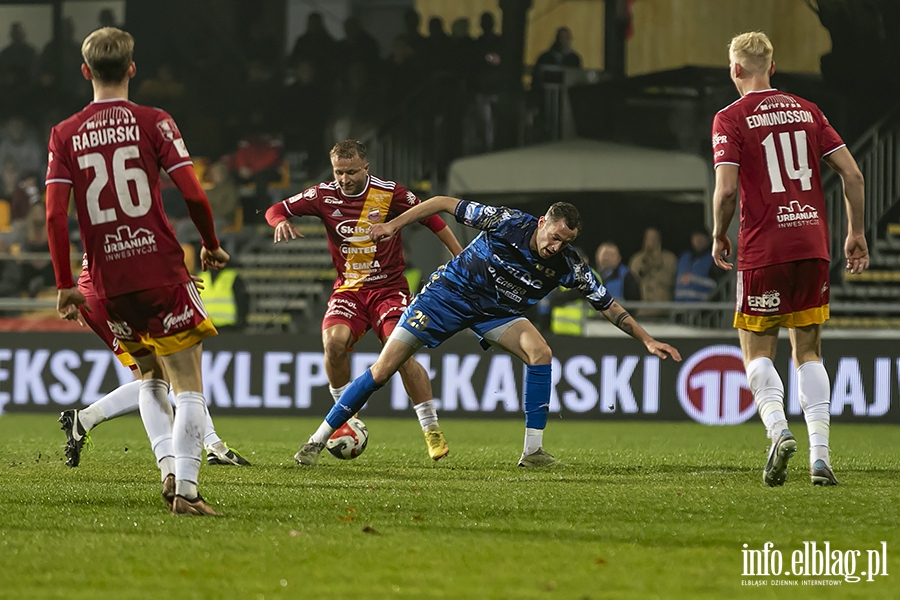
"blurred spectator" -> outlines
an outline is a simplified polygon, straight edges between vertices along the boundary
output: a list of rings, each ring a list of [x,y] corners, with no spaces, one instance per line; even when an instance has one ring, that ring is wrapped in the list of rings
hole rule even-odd
[[[39,81],[41,88],[41,94],[47,101],[56,102],[59,107],[67,112],[74,109],[74,105],[90,102],[91,86],[84,81],[79,68],[83,61],[80,43],[74,39],[74,23],[71,17],[62,19],[60,37],[52,39],[43,49],[38,62]]]
[[[316,73],[322,82],[333,80],[333,71],[337,50],[337,43],[327,31],[321,13],[313,12],[308,15],[306,32],[297,39],[291,53],[289,63],[294,66],[306,59],[313,64]]]
[[[370,96],[367,92],[374,84],[372,76],[363,63],[353,63],[347,68],[346,79],[341,88],[336,99],[331,120],[332,125],[331,130],[333,140],[354,139],[361,138],[377,125],[379,116],[378,112],[379,106]]]
[[[46,166],[46,151],[38,141],[38,136],[22,117],[13,117],[8,122],[4,131],[0,137],[0,163],[5,169],[10,162],[13,166],[16,181],[23,172],[42,172]]]
[[[21,22],[13,22],[9,29],[10,44],[0,51],[0,72],[10,71],[16,74],[19,82],[24,85],[30,85],[33,81],[37,64],[37,50],[27,42],[25,29]]]
[[[107,27],[118,27],[114,11],[109,8],[103,8],[98,14],[98,24],[100,28]]]
[[[501,65],[501,52],[502,38],[494,31],[495,23],[493,13],[485,12],[481,15],[480,24],[483,33],[475,42],[475,51],[478,58],[477,65],[476,102],[478,137],[483,143],[482,147],[474,149],[478,151],[490,151],[494,149],[495,141],[495,117],[499,104],[502,78]]]
[[[383,63],[382,68],[382,78],[385,87],[383,99],[389,109],[392,107],[396,108],[401,101],[421,84],[422,71],[420,63],[417,59],[415,51],[409,44],[407,36],[399,35],[393,41],[390,53]]]
[[[0,162],[2,166],[2,172],[0,172],[0,199],[10,200],[17,189],[19,174],[15,164],[12,160],[8,159],[4,162]]]
[[[676,278],[675,301],[706,301],[717,287],[717,280],[724,272],[717,268],[714,263],[711,252],[711,237],[705,228],[700,228],[691,233],[691,250],[685,251],[679,258]]]
[[[46,210],[43,202],[39,202],[30,206],[24,225],[25,229],[24,240],[21,244],[20,252],[48,253],[47,259],[35,260],[4,261],[0,278],[0,296],[20,296],[24,291],[30,297],[34,297],[45,288],[55,287],[55,279],[52,264],[49,259],[49,248],[47,240],[46,217]]]
[[[414,52],[419,53],[423,51],[426,43],[426,38],[419,31],[421,20],[420,14],[414,8],[410,7],[404,13],[404,19],[405,33],[403,34],[407,42]]]
[[[571,45],[573,38],[571,30],[567,27],[560,27],[557,31],[554,42],[549,49],[540,55],[535,65],[548,65],[581,68],[581,57],[574,50]]]
[[[217,162],[209,166],[207,180],[211,187],[206,192],[214,219],[216,230],[220,231],[234,223],[239,205],[238,190],[234,180],[226,165],[222,162]]]
[[[380,60],[380,48],[375,38],[364,29],[356,17],[350,16],[344,22],[345,39],[338,43],[338,50],[341,62],[344,66],[362,62],[368,70],[376,68]]]
[[[199,275],[202,281],[203,289],[199,291],[210,319],[220,332],[238,332],[245,326],[250,303],[246,285],[238,274],[238,270],[231,263],[226,267],[220,270],[210,269],[201,271]]]
[[[175,115],[182,114],[185,108],[185,84],[178,78],[172,65],[167,63],[162,63],[156,67],[154,75],[142,81],[134,95],[136,102],[150,106],[165,106],[167,111]]]
[[[281,178],[280,170],[283,159],[283,142],[280,136],[269,131],[265,116],[261,110],[255,109],[252,113],[244,136],[238,143],[238,149],[230,158],[230,170],[236,174],[239,184],[251,183],[255,186],[252,195],[242,197],[244,219],[245,223],[255,223],[264,222],[264,212],[272,202],[268,192],[268,184]]]
[[[330,94],[324,93],[321,87],[316,84],[314,65],[308,60],[302,60],[291,69],[290,84],[284,89],[284,100],[281,104],[279,122],[284,134],[286,147],[289,151],[298,152],[305,156],[306,176],[315,177],[324,165],[322,156],[327,156],[325,137],[326,124],[332,104]]]
[[[448,71],[452,68],[453,62],[451,39],[444,30],[444,25],[443,20],[439,17],[432,17],[429,21],[428,27],[429,31],[429,35],[425,42],[423,53],[423,58],[431,73]]]
[[[616,299],[641,301],[640,285],[633,273],[622,262],[622,257],[618,247],[614,242],[607,241],[601,244],[596,251],[596,260],[597,270],[606,288]]]
[[[456,19],[452,24],[451,29],[452,65],[454,73],[458,76],[462,78],[468,79],[477,73],[477,69],[480,65],[476,52],[476,42],[470,35],[470,21],[465,17]]]
[[[672,300],[677,264],[677,260],[674,254],[662,248],[660,232],[654,228],[649,228],[645,230],[642,249],[633,255],[629,263],[630,270],[638,277],[640,284],[641,300],[651,302],[666,302]],[[664,315],[668,312],[664,310],[641,309],[641,316],[659,316]]]
[[[16,223],[20,221],[23,226],[33,205],[43,202],[42,195],[41,183],[36,172],[26,172],[21,175],[15,189],[12,194],[10,200],[10,219],[13,224],[13,228],[16,228]]]

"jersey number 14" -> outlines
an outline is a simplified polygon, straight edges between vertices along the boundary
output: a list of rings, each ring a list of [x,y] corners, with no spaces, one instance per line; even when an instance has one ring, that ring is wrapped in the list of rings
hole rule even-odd
[[[126,167],[125,160],[140,158],[139,146],[131,145],[116,149],[111,160],[113,185],[120,206],[125,215],[134,218],[140,217],[148,213],[152,204],[152,197],[146,172],[138,167]],[[94,171],[94,178],[89,185],[86,192],[86,203],[91,224],[96,225],[117,221],[116,209],[112,207],[104,209],[100,207],[100,194],[109,181],[109,171],[104,157],[99,152],[78,156],[78,165],[83,171],[89,168]],[[129,182],[133,182],[137,198],[137,204],[131,193]]]
[[[811,189],[812,170],[809,166],[807,137],[805,130],[798,130],[793,132],[793,143],[789,132],[778,133],[784,165],[784,170],[790,179],[799,180],[803,191],[807,191]],[[776,193],[785,192],[781,166],[778,155],[774,133],[770,133],[762,142],[765,152],[766,160],[771,186],[771,192]]]

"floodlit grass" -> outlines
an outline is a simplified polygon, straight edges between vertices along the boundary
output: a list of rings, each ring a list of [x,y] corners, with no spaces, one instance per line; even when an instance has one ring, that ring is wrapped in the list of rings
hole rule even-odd
[[[690,424],[549,422],[545,446],[565,464],[545,471],[516,468],[523,428],[518,421],[443,420],[452,454],[436,464],[429,460],[415,420],[365,419],[371,435],[367,453],[352,462],[325,457],[316,468],[297,467],[291,457],[319,420],[295,418],[217,418],[219,433],[253,462],[252,468],[202,467],[201,491],[224,518],[178,518],[165,512],[151,452],[139,419],[131,416],[101,425],[93,432],[94,445],[76,469],[65,468],[56,415],[3,415],[0,431],[0,597],[9,598],[542,598],[552,599],[655,598],[897,598],[900,566],[894,557],[900,550],[900,451],[897,426],[834,426],[835,471],[843,486],[815,489],[808,480],[804,428],[793,425],[801,447],[783,488],[767,489],[760,481],[766,446],[760,425],[713,428]],[[888,542],[888,576],[834,587],[774,587],[776,582],[826,578],[742,577],[742,544],[760,550],[768,540],[783,552],[786,571],[792,554],[806,541],[830,542],[833,549],[863,551],[856,572],[866,569],[866,551]],[[767,581],[766,587],[748,587],[746,581]]]

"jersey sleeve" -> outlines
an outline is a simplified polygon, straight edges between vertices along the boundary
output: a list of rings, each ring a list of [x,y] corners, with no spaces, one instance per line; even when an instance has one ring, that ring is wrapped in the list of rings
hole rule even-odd
[[[712,141],[714,167],[724,164],[741,165],[741,137],[740,132],[733,118],[724,112],[718,112],[713,120]]]
[[[819,114],[821,119],[822,127],[820,138],[820,147],[821,155],[825,156],[832,153],[842,147],[846,145],[842,139],[832,126],[820,109]]]
[[[421,203],[421,201],[413,192],[398,184],[397,184],[394,189],[390,210],[390,216],[392,218],[404,212]],[[433,215],[419,221],[420,224],[429,228],[432,232],[436,233],[442,230],[447,226],[445,221],[438,215]]]
[[[300,193],[283,200],[281,204],[288,214],[284,216],[320,216],[320,211],[321,195],[318,186],[313,186]]]
[[[185,166],[192,166],[192,161],[179,129],[170,115],[164,111],[158,110],[153,134],[155,144],[158,153],[160,166],[168,173]]]
[[[73,182],[71,170],[57,130],[55,126],[51,131],[48,147],[48,165],[45,183],[66,183],[71,185]]]
[[[614,300],[591,269],[579,256],[567,256],[566,260],[570,267],[570,272],[561,280],[560,285],[567,288],[578,290],[592,306],[595,310],[602,311],[607,310],[612,304]]]
[[[459,223],[485,231],[492,232],[498,230],[503,223],[520,215],[520,211],[515,210],[504,207],[496,207],[465,200],[460,200],[456,207],[454,215]]]

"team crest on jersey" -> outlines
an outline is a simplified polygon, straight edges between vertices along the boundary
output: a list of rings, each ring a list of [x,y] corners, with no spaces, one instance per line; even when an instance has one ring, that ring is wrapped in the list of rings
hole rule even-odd
[[[168,142],[175,141],[176,137],[180,137],[178,129],[171,117],[160,121],[156,124],[164,140]]]
[[[315,187],[311,187],[302,193],[302,197],[308,199],[312,199],[316,196],[317,192]]]
[[[380,210],[376,208],[372,208],[367,215],[367,219],[371,222],[377,222],[381,220],[382,216]]]

